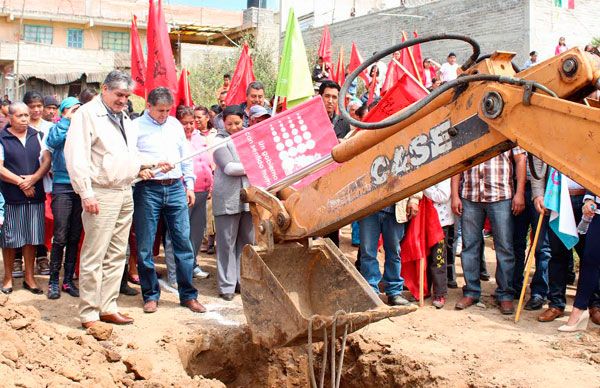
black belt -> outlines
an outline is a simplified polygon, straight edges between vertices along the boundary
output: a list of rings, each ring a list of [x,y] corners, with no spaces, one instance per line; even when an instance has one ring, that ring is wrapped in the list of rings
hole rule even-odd
[[[140,182],[138,184],[153,185],[170,186],[180,181],[180,179],[160,179],[162,180],[156,179],[152,179],[148,180],[144,180]]]

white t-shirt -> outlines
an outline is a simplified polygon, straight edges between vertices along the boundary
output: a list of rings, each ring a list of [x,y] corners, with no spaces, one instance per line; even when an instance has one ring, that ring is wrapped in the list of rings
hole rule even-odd
[[[447,82],[456,79],[458,74],[457,73],[459,66],[458,64],[451,64],[447,62],[441,65],[439,72],[440,70],[441,80],[443,82]]]

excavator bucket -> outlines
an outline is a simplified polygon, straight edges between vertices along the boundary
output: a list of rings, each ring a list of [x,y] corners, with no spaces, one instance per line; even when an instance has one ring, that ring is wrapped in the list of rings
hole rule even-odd
[[[309,240],[307,244],[293,242],[278,244],[269,251],[261,247],[248,245],[243,250],[241,265],[241,285],[244,310],[252,335],[253,342],[269,347],[290,346],[306,344],[310,325],[312,325],[312,342],[323,341],[323,328],[327,328],[329,334],[335,323],[337,335],[342,335],[346,324],[349,332],[357,330],[368,324],[385,318],[404,314],[414,311],[417,307],[387,307],[339,249],[328,239]]]

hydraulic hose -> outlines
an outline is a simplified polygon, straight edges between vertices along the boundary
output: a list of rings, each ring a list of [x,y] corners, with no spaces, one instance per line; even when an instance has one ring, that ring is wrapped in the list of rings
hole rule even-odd
[[[344,107],[344,98],[338,99],[338,105],[340,116],[351,125],[366,130],[373,130],[393,126],[405,120],[430,103],[448,90],[474,82],[489,81],[504,83],[520,86],[530,85],[554,97],[558,97],[555,93],[543,85],[536,82],[507,76],[487,74],[477,74],[471,75],[461,76],[454,80],[443,84],[438,88],[433,91],[426,97],[412,105],[399,115],[377,122],[365,122],[353,119]],[[376,54],[364,62],[347,77],[345,82],[340,91],[340,96],[345,96],[351,83],[361,72],[380,59],[396,51],[421,43],[442,40],[459,40],[469,43],[473,49],[473,53],[466,62],[462,65],[462,69],[466,70],[478,60],[480,53],[480,49],[478,43],[472,39],[463,35],[447,34],[441,34],[413,39],[403,42],[376,53]]]

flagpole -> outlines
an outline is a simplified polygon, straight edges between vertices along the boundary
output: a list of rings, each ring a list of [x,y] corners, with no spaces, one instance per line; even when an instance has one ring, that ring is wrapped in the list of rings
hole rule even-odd
[[[524,278],[521,291],[516,313],[515,318],[515,324],[519,321],[523,305],[524,298],[526,291],[529,279],[532,266],[535,260],[532,257],[535,253],[539,238],[541,227],[543,222],[544,214],[542,213],[539,217],[533,241],[528,254],[525,267],[524,274]]]
[[[422,307],[424,306],[424,275],[425,267],[424,262],[425,264],[425,258],[421,258],[420,260],[419,269],[419,306]]]
[[[172,164],[178,164],[202,154],[206,152],[211,151],[222,146],[231,141],[232,141],[235,136],[231,136],[226,138],[222,141],[216,142],[210,146],[189,155],[183,157],[177,161]],[[138,177],[138,178],[134,179],[131,184],[133,185],[143,180],[144,179]],[[156,168],[152,170],[153,175],[161,172],[161,168]]]
[[[279,96],[277,95],[274,96],[272,111],[271,113],[271,117],[274,117],[276,115],[277,109],[278,100]]]
[[[420,73],[415,61],[414,56],[412,52],[411,47],[407,47],[408,52],[412,63],[415,70],[415,72],[420,84],[422,85],[423,84]],[[408,40],[408,37],[405,31],[402,31],[403,36],[405,40]]]
[[[392,59],[396,65],[397,64],[401,69],[405,73],[420,87],[428,94],[431,92],[426,88],[424,87],[422,83],[411,74],[403,65],[394,58],[392,58]]]

